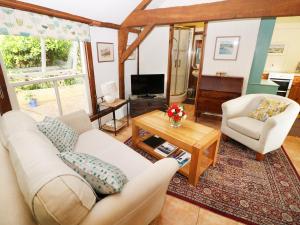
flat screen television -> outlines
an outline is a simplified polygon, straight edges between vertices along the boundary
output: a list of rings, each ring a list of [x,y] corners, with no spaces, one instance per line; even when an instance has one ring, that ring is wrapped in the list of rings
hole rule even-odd
[[[164,74],[141,74],[139,75],[131,75],[131,89],[132,95],[142,95],[147,96],[155,94],[164,94]]]

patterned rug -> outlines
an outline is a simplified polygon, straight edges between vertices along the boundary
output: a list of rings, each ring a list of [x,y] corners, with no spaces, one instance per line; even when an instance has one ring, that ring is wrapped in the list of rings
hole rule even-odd
[[[255,160],[255,153],[246,147],[234,141],[222,142],[221,141],[217,164],[215,168],[210,167],[201,177],[199,182],[196,187],[192,186],[188,184],[187,178],[178,173],[173,178],[168,189],[168,194],[192,203],[217,213],[247,224],[271,225],[296,224],[300,225],[300,179],[295,169],[283,149],[280,149],[267,154],[264,161],[260,162]],[[140,149],[134,149],[139,153],[153,162],[157,160]],[[131,138],[124,143],[130,147],[132,143]]]

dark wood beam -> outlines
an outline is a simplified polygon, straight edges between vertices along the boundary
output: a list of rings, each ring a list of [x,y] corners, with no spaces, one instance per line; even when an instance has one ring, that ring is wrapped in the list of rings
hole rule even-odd
[[[119,30],[121,27],[121,25],[116,24],[112,23],[97,21],[93,21],[88,25],[95,26],[109,28]]]
[[[203,34],[202,40],[201,53],[199,67],[199,71],[197,83],[196,89],[195,102],[195,107],[194,111],[195,121],[197,122],[198,117],[197,112],[198,106],[199,108],[198,101],[199,97],[200,99],[200,89],[202,80],[203,70],[204,61],[205,49],[206,40],[207,32],[208,23],[206,21],[204,25],[204,30],[202,36]]]
[[[124,99],[125,97],[125,64],[123,60],[122,62],[122,56],[126,50],[127,45],[128,41],[128,33],[129,33],[128,29],[124,28],[121,28],[118,33],[118,49],[119,63],[118,61],[119,67],[119,97],[120,99]]]
[[[169,37],[169,44],[168,61],[168,69],[167,82],[166,93],[167,103],[169,106],[170,102],[171,87],[172,71],[172,52],[173,48],[174,32],[174,26],[170,26]]]
[[[0,63],[0,113],[1,115],[11,110],[12,110],[12,108],[8,93],[6,84],[3,71]]]
[[[94,72],[93,61],[92,49],[91,44],[90,42],[86,42],[85,45],[86,58],[87,66],[87,70],[89,82],[90,92],[92,107],[92,115],[95,115],[97,112],[97,99],[96,88]]]
[[[125,52],[123,52],[121,59],[122,64],[134,51],[141,43],[147,36],[152,30],[154,27],[154,25],[147,25],[139,35],[135,41],[127,48]]]
[[[180,23],[191,22],[205,21],[226,20],[233,19],[252,18],[288,16],[300,16],[300,0],[249,0],[230,0],[228,1],[202,4],[187,6],[164,8],[145,10],[136,10],[122,23],[122,27],[136,27],[145,26],[150,24],[159,25],[163,25]]]

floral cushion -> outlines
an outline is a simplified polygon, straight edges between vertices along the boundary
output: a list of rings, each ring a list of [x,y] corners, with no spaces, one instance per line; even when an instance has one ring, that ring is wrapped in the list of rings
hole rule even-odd
[[[76,143],[78,139],[79,135],[76,131],[59,120],[54,118],[46,117],[45,117],[43,121],[38,123],[37,126],[41,132],[45,134],[50,140],[58,150],[59,152],[72,151],[73,151]]]
[[[270,99],[264,98],[261,102],[257,109],[249,114],[249,117],[259,120],[264,122],[265,121],[270,117],[277,115],[282,112],[287,108],[288,104],[282,101],[281,101],[274,99]]]
[[[128,180],[126,176],[120,169],[93,156],[83,153],[69,152],[59,153],[58,155],[66,164],[83,177],[86,181],[90,183],[90,184],[98,194],[111,194],[120,192],[125,184],[126,184]]]

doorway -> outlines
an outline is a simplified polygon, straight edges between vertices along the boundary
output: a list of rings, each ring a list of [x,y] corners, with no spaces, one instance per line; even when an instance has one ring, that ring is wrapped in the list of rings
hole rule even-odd
[[[188,24],[177,24],[172,27],[170,31],[170,41],[173,41],[170,45],[169,54],[169,63],[172,65],[169,65],[170,91],[170,96],[169,103],[179,103],[188,104],[192,106],[195,105],[196,92],[199,74],[199,70],[201,61],[203,44],[204,23],[190,23]]]

